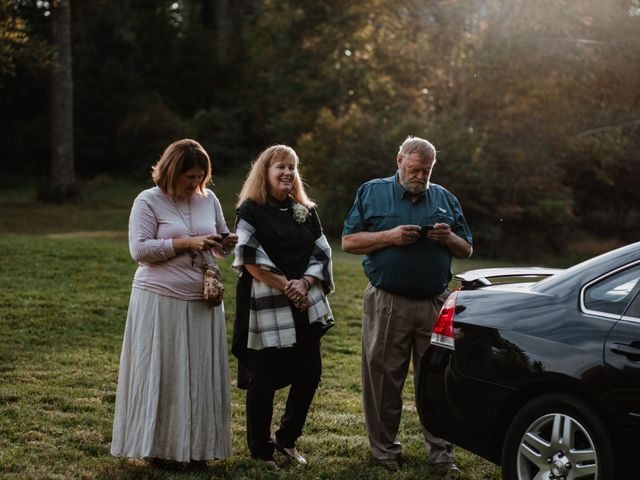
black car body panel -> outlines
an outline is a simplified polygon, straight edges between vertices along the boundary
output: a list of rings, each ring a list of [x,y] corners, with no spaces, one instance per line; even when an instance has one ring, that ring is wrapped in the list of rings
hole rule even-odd
[[[422,421],[429,431],[500,465],[505,433],[516,412],[530,399],[547,392],[567,392],[582,400],[599,414],[617,440],[624,439],[624,450],[640,447],[640,312],[639,281],[631,290],[620,289],[619,295],[625,299],[626,310],[618,314],[591,312],[584,304],[585,288],[612,273],[640,270],[640,242],[608,253],[558,273],[540,282],[484,286],[474,289],[461,289],[456,300],[454,324],[454,350],[431,344],[423,358],[419,383],[419,402]]]

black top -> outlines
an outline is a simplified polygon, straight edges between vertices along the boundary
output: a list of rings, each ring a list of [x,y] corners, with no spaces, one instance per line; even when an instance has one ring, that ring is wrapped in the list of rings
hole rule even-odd
[[[322,235],[322,229],[315,209],[310,210],[311,215],[301,224],[293,218],[292,200],[288,199],[282,202],[270,196],[267,204],[261,205],[251,200],[245,201],[237,210],[237,220],[241,218],[250,223],[256,230],[256,237],[271,260],[288,279],[298,279],[302,277],[306,268],[316,240]]]
[[[236,211],[236,225],[240,218],[250,223],[256,230],[255,236],[271,260],[287,279],[301,279],[307,267],[315,242],[322,234],[322,228],[316,210],[310,209],[310,214],[302,224],[295,220],[292,207],[293,203],[290,199],[282,202],[270,196],[267,203],[262,205],[250,200],[245,201]],[[233,332],[232,353],[239,359],[238,384],[239,388],[246,388],[246,373],[243,368],[248,366],[246,355],[252,277],[243,266],[242,273],[238,279],[236,290],[236,313]],[[308,325],[308,314],[298,310],[290,303],[296,329],[305,324]],[[283,378],[277,389],[288,383],[290,379]]]

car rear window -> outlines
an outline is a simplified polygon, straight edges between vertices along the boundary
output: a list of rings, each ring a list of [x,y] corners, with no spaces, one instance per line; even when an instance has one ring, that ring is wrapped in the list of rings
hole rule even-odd
[[[591,311],[618,315],[622,315],[626,308],[629,304],[640,286],[640,265],[635,266],[609,276],[587,287],[584,293],[583,302],[585,309]]]

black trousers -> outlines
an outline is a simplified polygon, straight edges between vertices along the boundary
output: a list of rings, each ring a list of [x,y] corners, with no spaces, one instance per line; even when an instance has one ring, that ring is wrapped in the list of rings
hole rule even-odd
[[[277,349],[271,348],[260,350],[248,350],[248,359],[250,375],[246,398],[247,430],[247,441],[252,457],[267,460],[272,459],[274,450],[271,440],[271,426],[275,391],[285,383],[291,384],[280,426],[275,435],[278,442],[283,446],[289,448],[293,447],[301,434],[312,401],[319,383],[322,371],[320,348],[320,341],[324,331],[320,325],[296,325],[296,333],[297,343],[293,347]]]

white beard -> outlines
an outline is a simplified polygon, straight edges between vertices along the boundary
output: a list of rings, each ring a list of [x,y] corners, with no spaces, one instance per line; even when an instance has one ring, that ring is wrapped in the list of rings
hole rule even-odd
[[[401,172],[400,171],[399,177],[399,181],[401,185],[405,190],[411,194],[416,195],[420,195],[426,192],[428,188],[429,182],[428,180],[425,184],[418,182],[406,182]]]

